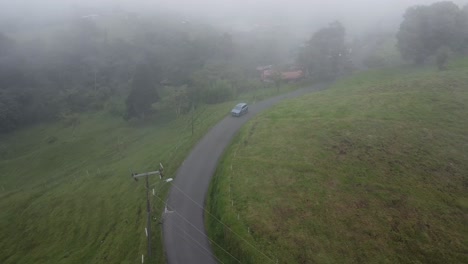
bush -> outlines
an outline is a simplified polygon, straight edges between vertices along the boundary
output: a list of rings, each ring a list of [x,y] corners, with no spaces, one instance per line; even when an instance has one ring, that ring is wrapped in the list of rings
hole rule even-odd
[[[202,99],[204,103],[210,104],[214,104],[223,102],[227,101],[232,98],[232,91],[228,82],[223,80],[217,80],[214,84],[209,87],[204,89],[202,92]]]
[[[120,117],[124,118],[126,115],[126,106],[124,101],[122,100],[117,99],[113,99],[108,102],[107,107],[106,107],[108,112],[113,116]]]

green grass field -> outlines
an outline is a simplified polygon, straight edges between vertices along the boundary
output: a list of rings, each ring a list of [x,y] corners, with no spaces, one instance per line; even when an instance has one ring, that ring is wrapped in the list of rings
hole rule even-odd
[[[195,135],[191,135],[190,115],[171,121],[162,115],[142,125],[137,122],[127,122],[106,112],[80,115],[78,124],[75,128],[62,122],[31,127],[0,138],[0,263],[141,263],[141,254],[146,255],[146,240],[144,228],[146,224],[146,206],[144,181],[134,182],[130,176],[130,170],[140,172],[157,169],[159,162],[163,162],[168,177],[173,177],[177,169],[194,144],[203,136],[208,129],[227,114],[237,100],[221,104],[201,107],[196,113]],[[153,252],[156,263],[164,263],[159,219],[155,219],[153,227]],[[153,199],[154,217],[159,218],[169,184],[164,185],[155,177],[150,180],[156,189],[161,188],[158,197]],[[252,101],[278,94],[275,88],[262,89],[241,95],[239,100]],[[278,93],[286,92],[297,88],[297,86],[283,86]]]
[[[284,102],[251,120],[241,131],[225,154],[210,188],[206,221],[211,238],[243,263],[468,263],[468,59],[451,64],[448,71],[438,73],[434,70],[405,68],[371,71],[355,75],[339,82],[331,89]],[[217,247],[213,247],[223,263],[238,263]],[[214,216],[230,227],[232,231],[219,223]]]
[[[130,170],[140,172],[157,169],[159,162],[164,162],[168,176],[172,176],[190,148],[204,133],[209,127],[224,116],[231,104],[222,104],[205,109],[196,128],[196,135],[192,137],[189,121],[185,118],[166,124],[131,125],[118,118],[103,113],[82,116],[80,125],[74,130],[61,124],[39,126],[2,138],[0,169],[2,173],[0,184],[0,227],[2,231],[0,235],[0,263],[135,263],[141,260],[141,254],[146,254],[146,244],[144,228],[146,224],[146,205],[144,181],[134,182],[130,177]],[[160,229],[155,222],[154,252],[161,249]],[[162,206],[158,199],[153,199],[154,208]],[[163,198],[168,186],[162,189],[159,197]],[[159,185],[158,178],[154,177],[150,182]],[[160,251],[157,255],[160,261],[163,256]]]

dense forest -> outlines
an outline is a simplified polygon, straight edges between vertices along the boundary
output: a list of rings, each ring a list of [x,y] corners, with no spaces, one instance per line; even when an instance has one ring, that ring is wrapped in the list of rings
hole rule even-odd
[[[0,132],[8,132],[29,124],[60,119],[66,122],[74,122],[76,113],[103,110],[128,120],[134,118],[142,119],[158,111],[173,111],[178,116],[186,113],[201,103],[211,104],[226,101],[246,91],[265,86],[260,80],[257,66],[272,65],[278,70],[294,68],[303,70],[308,79],[334,79],[354,70],[362,59],[368,67],[388,66],[382,57],[376,56],[375,48],[366,52],[364,57],[357,59],[359,50],[383,44],[396,38],[394,48],[398,48],[404,60],[420,64],[433,60],[442,71],[449,57],[453,55],[466,53],[468,44],[468,6],[461,8],[451,2],[440,2],[427,6],[408,7],[397,35],[375,32],[358,41],[356,36],[347,35],[345,25],[339,22],[333,22],[307,37],[298,37],[286,28],[276,25],[256,25],[245,31],[237,31],[171,14],[156,13],[151,16],[117,10],[105,13],[75,12],[73,16],[45,25],[39,25],[28,30],[15,26],[3,26],[0,35]]]
[[[259,65],[280,63],[293,54],[271,30],[260,29],[253,34],[241,33],[233,34],[200,22],[193,22],[176,17],[165,16],[145,17],[132,13],[121,12],[103,15],[76,16],[63,22],[59,26],[49,27],[24,37],[21,32],[0,33],[0,131],[5,132],[25,125],[47,120],[68,119],[75,113],[86,111],[107,110],[124,118],[143,118],[147,113],[155,111],[154,103],[160,103],[159,108],[171,108],[180,114],[199,103],[217,103],[229,99],[234,95],[259,86],[258,74],[254,69]]]

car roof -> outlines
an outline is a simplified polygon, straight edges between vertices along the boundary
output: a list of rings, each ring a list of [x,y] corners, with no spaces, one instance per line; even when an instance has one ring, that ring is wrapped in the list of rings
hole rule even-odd
[[[248,104],[244,103],[240,103],[235,106],[237,107],[241,107]]]

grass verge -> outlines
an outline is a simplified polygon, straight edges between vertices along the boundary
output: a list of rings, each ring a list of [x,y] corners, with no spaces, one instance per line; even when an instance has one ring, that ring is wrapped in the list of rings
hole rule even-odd
[[[339,82],[331,89],[284,102],[252,119],[241,131],[225,154],[210,187],[206,219],[209,236],[243,263],[468,263],[468,143],[468,75],[467,60],[459,60],[444,72],[408,68],[371,71],[358,74]],[[238,263],[218,248],[214,247],[217,256],[225,263]],[[214,217],[222,221],[225,225],[220,224]]]
[[[236,101],[201,107],[196,112],[195,135],[191,135],[190,114],[175,120],[162,116],[144,124],[126,122],[107,113],[85,114],[74,120],[74,125],[59,123],[36,126],[0,137],[0,231],[0,263],[140,263],[142,254],[146,255],[146,240],[144,228],[146,224],[146,210],[144,182],[140,181],[136,183],[130,178],[130,171],[140,172],[156,169],[160,161],[164,163],[167,177],[174,177],[177,169],[194,144],[205,134],[207,130],[226,115]],[[154,224],[152,228],[154,263],[165,263],[159,218],[163,204],[169,185],[162,185],[155,176],[151,181],[159,191],[159,198],[153,199]],[[257,90],[241,95],[241,99],[248,102],[297,89],[297,85],[283,86],[278,92],[275,88]]]

